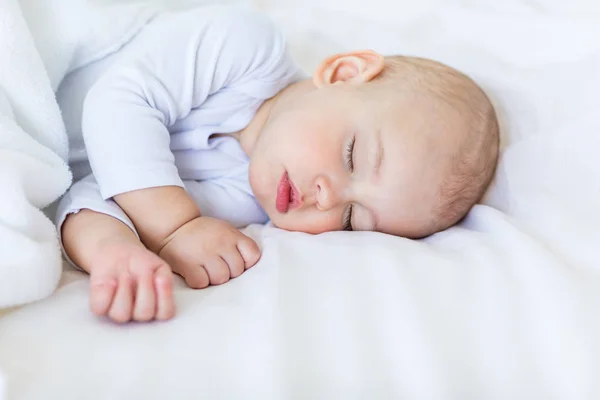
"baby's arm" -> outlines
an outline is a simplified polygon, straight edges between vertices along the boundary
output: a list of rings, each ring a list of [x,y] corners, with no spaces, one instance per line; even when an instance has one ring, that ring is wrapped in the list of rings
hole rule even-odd
[[[114,199],[134,223],[141,240],[150,250],[158,254],[166,243],[167,239],[181,227],[192,220],[201,216],[199,208],[183,188],[176,186],[164,186],[137,190],[116,195]]]
[[[105,199],[113,198],[132,220],[144,245],[168,260],[175,271],[185,276],[193,264],[195,269],[204,266],[208,273],[210,282],[220,283],[224,280],[220,273],[211,276],[210,269],[224,270],[223,263],[218,259],[231,259],[230,276],[238,275],[240,257],[244,256],[243,265],[254,264],[259,250],[253,242],[224,222],[208,221],[184,190],[170,148],[170,127],[188,115],[192,109],[200,107],[208,96],[226,86],[235,87],[262,59],[268,59],[270,22],[253,13],[241,12],[222,13],[208,22],[203,10],[169,16],[156,22],[145,30],[121,63],[103,77],[90,91],[84,105],[83,130],[86,147],[95,178]],[[215,236],[227,244],[226,249],[200,248],[196,243],[210,243]],[[213,251],[208,260],[197,254],[202,251]],[[193,286],[206,286],[209,281],[194,280]],[[229,251],[237,250],[238,258],[230,257]],[[252,248],[246,260],[244,248]],[[188,241],[185,237],[194,237],[196,241]],[[178,244],[189,243],[187,247]]]
[[[152,251],[167,261],[175,272],[183,276],[191,288],[203,288],[211,284],[215,285],[225,283],[231,278],[237,277],[257,262],[260,256],[258,246],[249,238],[241,233],[229,223],[206,217],[201,217],[199,208],[183,188],[171,186],[137,190],[115,196],[115,200],[134,223],[142,242]]]

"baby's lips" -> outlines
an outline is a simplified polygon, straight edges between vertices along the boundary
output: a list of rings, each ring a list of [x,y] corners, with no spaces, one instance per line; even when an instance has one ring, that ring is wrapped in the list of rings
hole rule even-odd
[[[290,196],[291,188],[287,173],[286,171],[280,180],[277,190],[276,201],[276,207],[277,211],[281,213],[285,213],[288,211],[290,204]]]

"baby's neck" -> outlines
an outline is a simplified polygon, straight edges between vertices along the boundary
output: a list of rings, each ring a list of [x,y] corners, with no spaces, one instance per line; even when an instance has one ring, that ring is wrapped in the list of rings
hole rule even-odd
[[[315,89],[315,87],[311,80],[307,79],[293,83],[262,104],[249,124],[236,135],[244,152],[249,156],[251,155],[255,144],[259,137],[264,127],[269,121],[272,115],[292,104],[294,99],[298,96],[309,92]]]

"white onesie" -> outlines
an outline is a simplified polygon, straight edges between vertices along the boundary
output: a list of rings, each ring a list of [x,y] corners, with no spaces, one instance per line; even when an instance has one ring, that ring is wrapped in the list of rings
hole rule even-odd
[[[127,216],[111,198],[118,194],[138,189],[171,185],[184,187],[199,206],[202,214],[229,221],[237,227],[266,222],[268,218],[254,198],[248,180],[248,158],[233,137],[211,135],[237,132],[247,126],[262,103],[292,83],[306,77],[287,54],[284,37],[267,18],[250,10],[215,7],[207,7],[160,15],[152,20],[131,42],[113,55],[69,75],[61,85],[57,97],[63,113],[70,141],[70,163],[76,182],[59,204],[56,223],[59,230],[67,215],[85,208],[113,216],[126,224],[135,232],[134,226]]]

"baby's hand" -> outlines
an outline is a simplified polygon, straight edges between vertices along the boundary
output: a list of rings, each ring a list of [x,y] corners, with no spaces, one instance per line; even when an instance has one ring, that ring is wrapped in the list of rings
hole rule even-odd
[[[260,257],[260,251],[256,243],[233,226],[224,221],[208,217],[198,217],[187,223],[177,230],[159,253],[160,257],[166,261],[172,267],[173,271],[183,276],[190,288],[206,288],[209,284],[216,285],[222,284],[240,275],[247,269],[255,265]]]
[[[101,247],[90,271],[90,305],[93,312],[97,315],[102,316],[106,315],[114,321],[122,323],[132,320],[137,321],[164,320],[172,318],[175,312],[172,283],[173,278],[170,267],[155,254],[146,249],[141,243],[129,242],[110,241]]]

